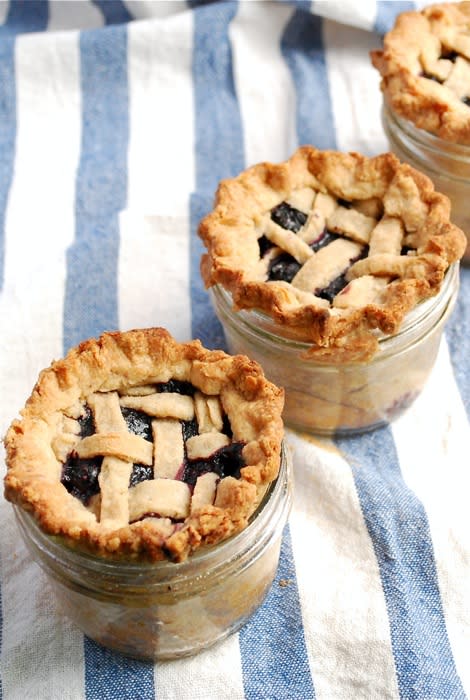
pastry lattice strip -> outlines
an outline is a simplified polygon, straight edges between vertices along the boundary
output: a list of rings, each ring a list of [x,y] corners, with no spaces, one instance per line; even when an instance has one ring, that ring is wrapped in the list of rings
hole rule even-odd
[[[159,393],[146,387],[141,395],[135,390],[129,395],[119,397],[117,392],[95,393],[87,400],[94,417],[95,434],[84,437],[75,445],[75,452],[79,458],[103,457],[99,478],[100,494],[100,522],[112,528],[117,528],[144,517],[183,519],[196,509],[215,501],[219,475],[207,471],[197,478],[192,497],[190,487],[179,478],[186,452],[188,459],[206,459],[217,450],[230,443],[230,439],[223,431],[223,413],[219,398],[196,392],[194,397],[168,392]],[[121,407],[143,412],[153,418],[151,422],[153,442],[130,432],[121,411]],[[153,467],[153,477],[129,488],[134,462]],[[187,440],[186,449],[181,421],[191,421],[196,416],[200,433]]]
[[[266,265],[283,251],[290,254],[301,266],[290,282],[293,288],[311,296],[311,303],[319,305],[321,291],[327,289],[342,275],[346,275],[347,286],[334,296],[332,305],[342,308],[361,306],[370,303],[380,303],[383,291],[392,278],[406,273],[407,265],[406,256],[400,256],[405,237],[405,226],[398,216],[381,212],[375,200],[361,202],[356,206],[344,206],[330,195],[304,187],[298,195],[294,192],[288,200],[289,206],[299,205],[306,216],[305,224],[295,233],[285,229],[271,220],[268,214],[263,220],[262,233],[276,246],[265,254]],[[325,229],[340,236],[315,251],[309,246],[325,233]],[[360,260],[365,246],[368,246],[368,257]],[[311,202],[312,210],[306,214],[307,202]],[[357,279],[359,273],[367,277],[363,282]],[[384,263],[390,266],[384,270]]]

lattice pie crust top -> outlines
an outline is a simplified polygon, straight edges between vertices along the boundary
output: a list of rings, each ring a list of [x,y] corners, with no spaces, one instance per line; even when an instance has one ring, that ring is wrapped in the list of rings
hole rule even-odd
[[[13,422],[6,436],[7,467],[5,498],[32,512],[44,530],[101,555],[181,560],[200,546],[215,543],[243,529],[270,482],[277,476],[281,452],[283,392],[266,380],[259,366],[247,358],[204,349],[199,341],[178,344],[164,329],[148,329],[105,334],[99,339],[86,341],[42,372],[19,420]]]
[[[383,51],[371,51],[372,62],[382,76],[381,88],[394,111],[412,122],[418,127],[435,134],[445,140],[470,145],[470,2],[429,5],[421,11],[405,12],[399,15],[392,30],[385,35]]]
[[[219,283],[231,293],[235,309],[258,309],[272,317],[278,326],[280,333],[311,343],[309,355],[328,362],[365,361],[376,353],[380,334],[392,334],[397,331],[406,313],[421,301],[437,293],[449,264],[462,256],[466,243],[464,233],[449,222],[450,203],[447,197],[435,192],[431,180],[388,153],[369,159],[359,154],[323,151],[305,145],[283,164],[261,163],[250,168],[233,179],[222,181],[217,192],[214,210],[200,223],[199,233],[208,251],[201,259],[201,272],[207,287]]]

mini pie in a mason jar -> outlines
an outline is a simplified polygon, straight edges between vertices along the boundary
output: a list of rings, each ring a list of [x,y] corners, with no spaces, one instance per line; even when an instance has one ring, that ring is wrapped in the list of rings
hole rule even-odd
[[[282,529],[287,517],[290,500],[282,421],[283,391],[268,382],[258,364],[248,358],[205,349],[198,340],[178,344],[164,328],[109,333],[84,342],[42,372],[19,420],[14,420],[5,437],[7,469],[4,496],[13,503],[24,540],[50,578],[65,611],[91,637],[109,647],[140,658],[169,658],[189,654],[214,643],[242,625],[263,599],[272,582],[277,567]]]
[[[219,185],[213,211],[200,222],[199,233],[207,249],[201,260],[201,272],[207,287],[213,287],[214,306],[223,324],[230,351],[244,352],[262,364],[269,379],[286,389],[285,422],[295,427],[324,434],[356,432],[370,429],[398,415],[418,394],[430,369],[429,356],[434,360],[438,344],[433,342],[431,353],[423,339],[440,337],[442,322],[452,305],[458,283],[454,268],[465,249],[465,235],[450,220],[449,198],[435,191],[431,180],[388,152],[370,159],[359,154],[324,151],[305,145],[282,164],[260,163]],[[414,342],[403,365],[404,350],[410,347],[410,336],[393,349],[391,360],[380,370],[384,340],[396,337],[413,312],[430,317],[424,302],[436,300],[435,322],[411,333]]]
[[[462,228],[470,241],[470,217],[468,213],[468,198],[470,194],[470,2],[430,4],[421,10],[408,11],[399,14],[392,29],[384,36],[383,49],[370,52],[372,64],[379,71],[384,99],[382,120],[391,148],[399,158],[403,159],[429,176],[437,188],[452,200],[452,220]],[[463,259],[470,260],[470,243]]]

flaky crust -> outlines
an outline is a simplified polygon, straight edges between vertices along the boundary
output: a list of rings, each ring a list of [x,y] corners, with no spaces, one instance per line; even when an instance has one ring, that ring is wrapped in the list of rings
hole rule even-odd
[[[179,344],[162,328],[104,333],[100,338],[85,341],[41,373],[32,393],[21,413],[21,418],[13,421],[5,437],[7,472],[4,483],[6,499],[32,513],[46,533],[63,536],[68,544],[83,547],[97,555],[158,560],[167,558],[180,561],[202,545],[213,544],[243,529],[269,483],[278,475],[283,429],[281,417],[284,396],[282,391],[266,380],[259,365],[244,356],[230,356],[221,351],[209,351],[197,340]],[[94,392],[118,391],[143,384],[165,382],[172,378],[190,382],[207,395],[218,395],[231,423],[234,440],[246,442],[242,452],[246,465],[241,471],[241,479],[230,478],[221,503],[217,506],[206,506],[190,516],[167,537],[153,527],[151,518],[114,530],[104,528],[92,513],[60,483],[62,465],[52,448],[63,417],[76,414],[84,399]]]
[[[450,203],[447,197],[436,192],[430,179],[388,153],[372,158],[367,158],[357,153],[342,153],[334,151],[321,151],[311,146],[303,146],[289,160],[280,164],[262,163],[249,168],[237,177],[221,182],[217,190],[213,211],[200,222],[199,233],[207,249],[201,260],[201,273],[207,288],[218,283],[231,293],[235,309],[258,309],[271,316],[280,327],[281,333],[311,344],[311,356],[331,362],[363,361],[374,355],[378,348],[377,331],[387,334],[395,334],[407,312],[421,301],[437,293],[449,264],[459,259],[465,248],[465,235],[449,221]],[[404,223],[406,245],[411,249],[411,255],[396,256],[394,279],[386,288],[380,305],[372,304],[352,309],[322,308],[302,301],[288,283],[266,281],[266,276],[260,273],[257,222],[274,207],[288,198],[292,191],[309,186],[350,202],[377,198],[383,201],[386,215],[400,218]],[[376,269],[379,276],[387,272]]]
[[[424,66],[433,61],[444,52],[452,48],[454,32],[468,34],[470,27],[470,2],[436,4],[426,7],[421,11],[405,12],[399,15],[392,30],[385,35],[382,50],[371,51],[372,63],[382,77],[381,88],[388,103],[396,113],[413,122],[416,126],[436,135],[447,141],[470,145],[470,106],[464,104],[450,88],[423,76]]]

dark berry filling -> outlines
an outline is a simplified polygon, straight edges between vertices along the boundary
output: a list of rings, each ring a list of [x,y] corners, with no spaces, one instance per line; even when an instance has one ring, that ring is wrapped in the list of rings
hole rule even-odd
[[[193,396],[196,390],[196,389],[190,382],[172,379],[167,382],[157,384],[156,387],[157,392],[162,393],[177,393],[179,394]]]
[[[292,280],[299,270],[301,266],[295,259],[295,258],[288,253],[282,253],[282,254],[273,259],[270,263],[268,271],[268,280],[273,281],[280,281],[291,282]]]
[[[302,266],[288,253],[284,252],[272,260],[269,265],[268,272],[268,281],[284,281],[290,283]],[[314,253],[326,246],[339,237],[339,236],[325,229],[318,238],[313,241],[310,245]]]
[[[78,421],[80,429],[79,433],[82,438],[89,436],[95,433],[95,428],[93,414],[91,410],[88,405],[85,408],[83,415],[78,418]]]
[[[456,63],[455,62],[459,55],[456,51],[452,50],[448,50],[450,51],[443,51],[441,58],[444,59],[448,60],[454,63]]]
[[[331,232],[325,228],[318,238],[313,241],[310,246],[315,253],[322,248],[328,245],[339,237],[339,235]]]
[[[361,252],[361,254],[351,259],[348,266],[343,273],[334,279],[324,288],[315,290],[315,294],[331,303],[335,297],[348,283],[346,276],[347,271],[352,264],[361,259],[367,256],[368,250],[368,246],[364,246]]]
[[[143,412],[130,408],[122,407],[121,412],[126,422],[129,432],[144,438],[148,441],[152,442],[152,436],[151,417]]]
[[[222,448],[206,459],[187,460],[186,456],[177,477],[193,488],[199,475],[212,471],[223,477],[229,475],[239,477],[241,467],[245,465],[241,453],[244,443],[233,443]],[[100,493],[98,478],[104,457],[82,459],[72,452],[63,465],[61,480],[67,491],[87,505],[93,495]],[[152,442],[152,417],[135,409],[122,407],[121,411],[130,432]],[[173,392],[186,395],[194,395],[196,389],[191,383],[173,379],[157,385],[157,392]],[[130,488],[145,480],[154,479],[153,467],[142,464],[133,464],[129,484]],[[95,429],[92,411],[87,405],[83,414],[78,420],[81,438],[94,434]],[[184,442],[198,434],[198,424],[196,418],[189,421],[181,421]],[[228,416],[224,413],[222,432],[231,438],[232,430]]]
[[[86,505],[89,501],[91,497],[99,492],[99,485],[98,478],[101,468],[103,457],[98,457],[87,459],[79,459],[75,454],[69,456],[62,469],[62,473],[61,482],[70,494],[76,497]]]
[[[264,235],[262,235],[258,240],[258,241],[260,256],[261,258],[275,245]]]
[[[346,273],[343,273],[337,277],[328,285],[324,288],[316,291],[316,296],[325,299],[331,303],[335,297],[347,284]]]
[[[307,215],[299,210],[291,206],[285,202],[283,202],[271,210],[271,219],[280,226],[285,229],[297,233],[305,223],[307,219]]]
[[[183,439],[185,443],[190,438],[198,434],[198,424],[195,418],[193,420],[187,421],[181,421],[182,425]]]
[[[437,76],[424,72],[421,75],[421,77],[423,77],[429,80],[431,80],[440,84],[442,84],[442,80],[440,80]]]
[[[233,434],[230,422],[228,417],[225,413],[223,416],[223,425],[222,432],[226,435],[231,439],[232,439]]]
[[[153,479],[153,467],[141,464],[133,464],[132,472],[130,478],[129,483],[129,487],[132,487],[141,482],[147,480]]]
[[[297,273],[301,266],[291,254],[284,252],[271,260],[269,264],[267,276],[268,281],[284,281],[290,283]],[[300,230],[307,220],[307,215],[291,206],[285,202],[283,202],[270,211],[272,220],[285,229],[296,233]],[[325,228],[315,241],[310,244],[310,246],[314,252],[327,245],[339,237]],[[274,246],[266,236],[262,235],[258,240],[261,259]],[[341,205],[347,208],[351,208],[351,204],[348,200],[339,200]]]
[[[186,460],[183,473],[183,480],[193,488],[198,477],[207,472],[214,472],[222,478],[227,476],[240,477],[240,470],[245,464],[241,453],[245,443],[237,442],[221,448],[208,458],[202,459]]]

